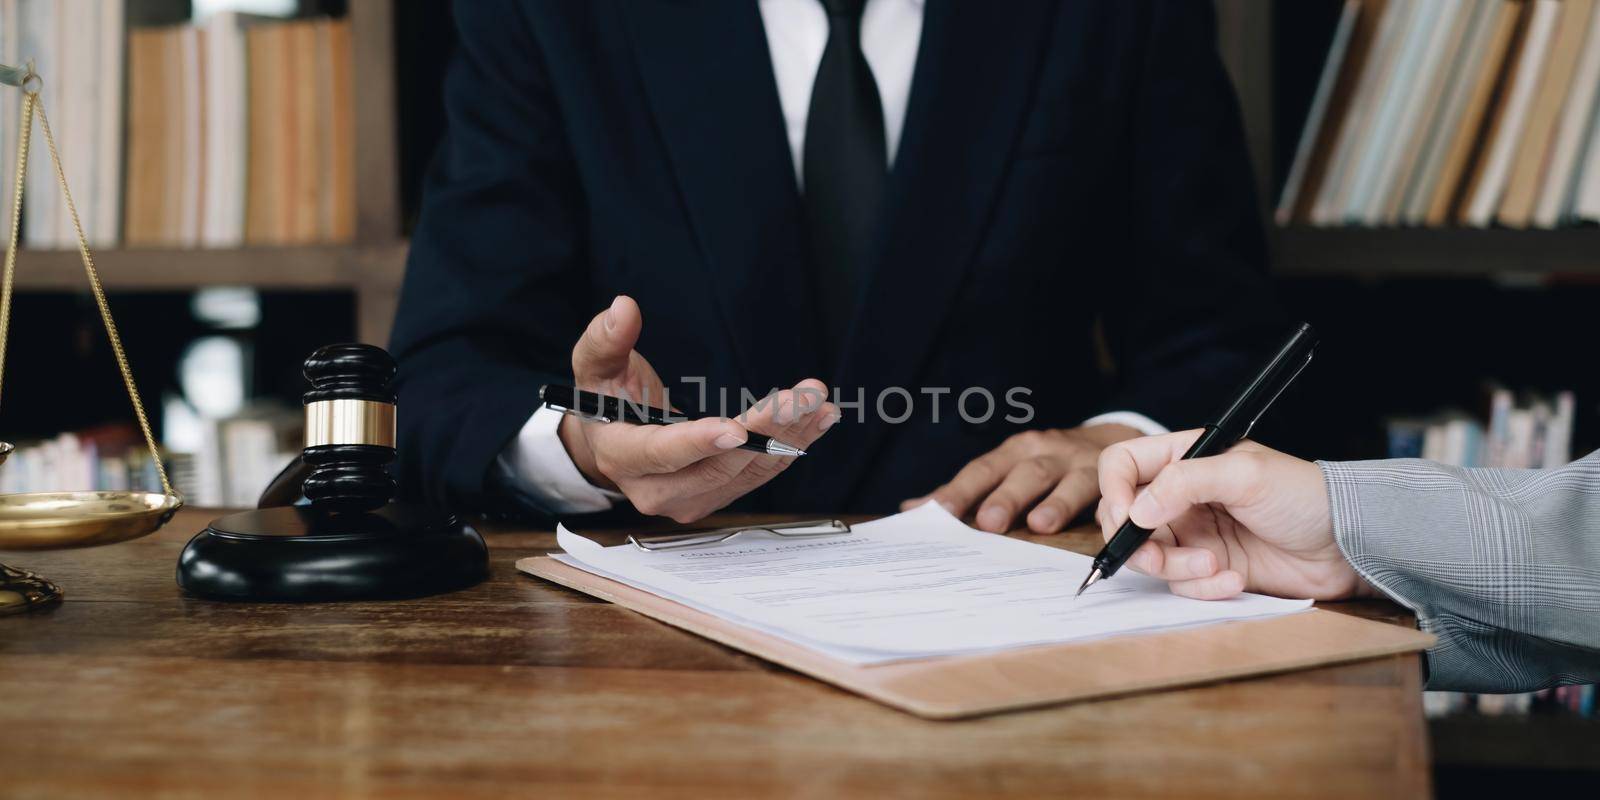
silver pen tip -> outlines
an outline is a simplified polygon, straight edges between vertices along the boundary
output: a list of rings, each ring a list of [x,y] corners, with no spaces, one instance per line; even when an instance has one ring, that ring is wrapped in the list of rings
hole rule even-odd
[[[768,454],[779,456],[796,457],[806,455],[805,451],[793,446],[774,439],[769,439],[766,448]]]
[[[1074,598],[1082,595],[1085,590],[1101,579],[1101,572],[1099,568],[1094,568],[1077,591]]]

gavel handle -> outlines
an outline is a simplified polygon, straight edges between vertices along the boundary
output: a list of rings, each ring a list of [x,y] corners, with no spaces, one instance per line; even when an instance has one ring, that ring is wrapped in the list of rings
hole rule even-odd
[[[269,484],[262,494],[258,502],[258,508],[266,508],[296,505],[303,497],[302,484],[312,471],[312,467],[304,461],[303,455],[297,455]]]

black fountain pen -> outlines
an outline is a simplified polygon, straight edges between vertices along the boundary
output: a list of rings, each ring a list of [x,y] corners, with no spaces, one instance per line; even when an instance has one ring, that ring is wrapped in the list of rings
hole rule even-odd
[[[540,397],[544,405],[554,410],[603,423],[626,422],[635,424],[666,425],[677,421],[700,419],[700,415],[688,415],[681,412],[669,412],[606,395],[590,392],[559,384],[547,384],[540,389]],[[755,432],[748,432],[746,441],[738,449],[782,457],[797,457],[805,455],[805,450]]]
[[[1215,424],[1206,426],[1201,435],[1181,458],[1185,460],[1215,455],[1225,452],[1248,434],[1258,420],[1310,361],[1317,343],[1317,335],[1309,324],[1301,324],[1261,372],[1247,384],[1239,396]],[[1126,521],[1095,558],[1090,573],[1078,590],[1075,597],[1100,580],[1112,577],[1151,535],[1153,531],[1138,526],[1130,520]]]

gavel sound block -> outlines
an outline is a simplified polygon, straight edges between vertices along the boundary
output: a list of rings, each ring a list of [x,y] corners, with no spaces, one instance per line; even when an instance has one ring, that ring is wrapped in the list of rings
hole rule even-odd
[[[391,502],[397,487],[385,468],[395,457],[395,397],[390,385],[397,370],[393,358],[381,348],[358,343],[324,346],[305,361],[304,374],[313,387],[305,394],[305,450],[264,495],[264,504],[294,496],[279,485],[304,474],[301,487],[310,504],[267,507],[218,518],[189,542],[179,558],[177,583],[190,594],[211,599],[246,601],[321,601],[417,597],[466,588],[487,577],[487,551],[481,535],[449,513],[423,506]]]

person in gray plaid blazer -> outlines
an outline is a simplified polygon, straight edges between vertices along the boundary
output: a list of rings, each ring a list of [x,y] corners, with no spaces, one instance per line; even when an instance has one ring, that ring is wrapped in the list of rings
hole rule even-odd
[[[1102,498],[1096,517],[1108,539],[1126,518],[1157,532],[1128,565],[1168,581],[1173,593],[1203,599],[1223,599],[1245,591],[1326,600],[1386,596],[1416,612],[1421,627],[1439,638],[1427,654],[1428,688],[1478,692],[1528,691],[1558,684],[1600,682],[1600,451],[1554,470],[1461,469],[1415,459],[1309,463],[1246,440],[1221,456],[1179,461],[1199,430],[1125,441],[1104,450],[1098,467]]]

